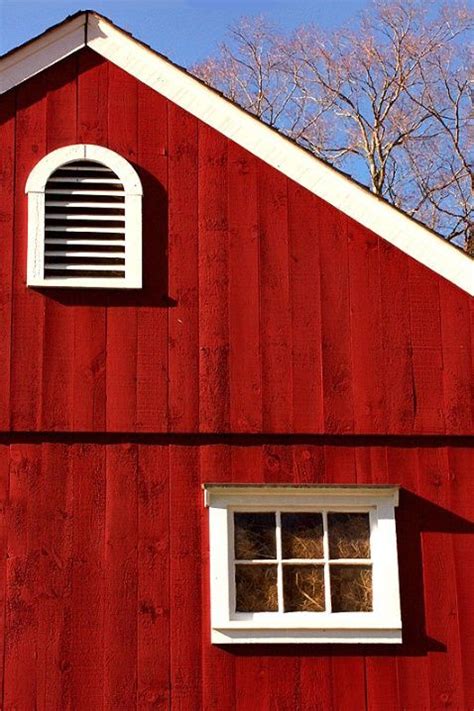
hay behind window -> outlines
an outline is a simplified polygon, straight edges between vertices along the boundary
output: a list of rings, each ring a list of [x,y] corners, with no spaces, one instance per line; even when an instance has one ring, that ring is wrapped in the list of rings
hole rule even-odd
[[[283,565],[284,604],[285,612],[297,611],[320,612],[325,610],[324,577],[324,570],[323,566],[302,565]]]
[[[343,558],[370,558],[370,530],[369,515],[366,513],[328,513],[329,552],[330,558],[334,559]]]
[[[236,592],[236,611],[241,612],[273,612],[278,611],[277,568],[275,565],[236,565],[235,570]]]
[[[360,611],[367,612],[372,611],[372,571],[371,566],[330,565],[330,572],[331,598],[333,612],[345,612]]]
[[[281,513],[282,537],[282,550],[283,558],[310,558],[314,559],[323,558],[323,522],[322,515],[318,513]]]
[[[234,542],[235,560],[275,559],[276,555],[275,513],[246,513],[234,512]]]

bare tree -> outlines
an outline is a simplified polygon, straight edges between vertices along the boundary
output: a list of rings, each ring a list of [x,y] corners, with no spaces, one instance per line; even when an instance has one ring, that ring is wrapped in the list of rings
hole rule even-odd
[[[472,119],[468,57],[457,53],[454,57],[450,47],[445,47],[421,67],[423,90],[418,96],[410,96],[413,102],[429,114],[431,126],[436,139],[417,145],[408,141],[406,154],[418,191],[418,203],[412,211],[451,239],[463,238],[467,249],[472,239],[472,189],[474,185],[474,175],[469,153],[469,120]]]
[[[230,42],[220,44],[219,56],[210,58],[193,68],[194,72],[207,83],[219,89],[228,97],[256,115],[271,126],[280,128],[293,138],[300,138],[302,132],[309,122],[306,109],[296,77],[288,60],[288,41],[264,16],[253,18],[242,18],[230,31]]]
[[[469,161],[467,130],[469,111],[468,58],[463,46],[473,20],[465,7],[451,3],[441,6],[417,0],[378,0],[360,18],[356,27],[340,29],[329,33],[314,26],[301,27],[289,37],[280,33],[263,18],[243,19],[230,30],[230,41],[221,45],[218,55],[193,69],[198,75],[271,125],[277,127],[322,158],[355,175],[374,191],[454,241],[468,243],[472,221],[472,166]]]

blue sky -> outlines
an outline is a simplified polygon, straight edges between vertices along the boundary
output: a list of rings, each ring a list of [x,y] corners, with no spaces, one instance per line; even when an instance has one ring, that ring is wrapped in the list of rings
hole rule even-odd
[[[362,9],[368,5],[368,0],[137,0],[82,0],[36,0],[0,0],[0,54],[22,43],[80,9],[94,9],[110,17],[114,22],[182,65],[189,66],[211,54],[224,35],[227,27],[242,15],[265,14],[284,28],[289,29],[308,22],[330,27],[349,21]]]

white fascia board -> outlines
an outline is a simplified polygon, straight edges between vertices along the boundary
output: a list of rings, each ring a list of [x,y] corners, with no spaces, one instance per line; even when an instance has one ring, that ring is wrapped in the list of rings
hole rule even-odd
[[[276,169],[433,271],[474,296],[474,261],[445,240],[300,147],[243,110],[100,16],[89,12],[64,23],[31,43],[0,60],[0,93],[4,92],[87,45],[96,52]]]
[[[48,32],[45,35],[0,60],[0,94],[5,92],[77,51],[86,44],[86,12]]]
[[[336,170],[268,127],[188,74],[97,15],[91,14],[88,21],[88,46],[101,55],[259,158],[430,269],[472,295],[474,291],[474,262],[463,252]]]

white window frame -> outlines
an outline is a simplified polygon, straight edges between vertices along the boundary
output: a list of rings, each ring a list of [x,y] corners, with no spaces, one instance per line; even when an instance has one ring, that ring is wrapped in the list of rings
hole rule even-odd
[[[27,285],[34,287],[48,287],[133,288],[142,288],[142,198],[143,192],[140,179],[136,171],[127,160],[115,152],[102,146],[91,144],[75,144],[54,150],[41,159],[32,170],[26,182],[25,191],[28,197],[28,238]],[[48,179],[58,168],[78,160],[90,160],[101,164],[115,172],[124,187],[125,197],[125,278],[60,277],[56,278],[44,278],[45,227],[45,189]]]
[[[398,504],[398,487],[388,486],[292,485],[204,484],[205,506],[209,508],[210,558],[211,642],[217,644],[246,643],[368,643],[389,644],[402,642],[395,508]],[[269,612],[247,613],[235,612],[235,591],[233,525],[234,511],[251,512],[277,511],[292,512],[368,512],[370,516],[370,539],[372,572],[373,612]]]

